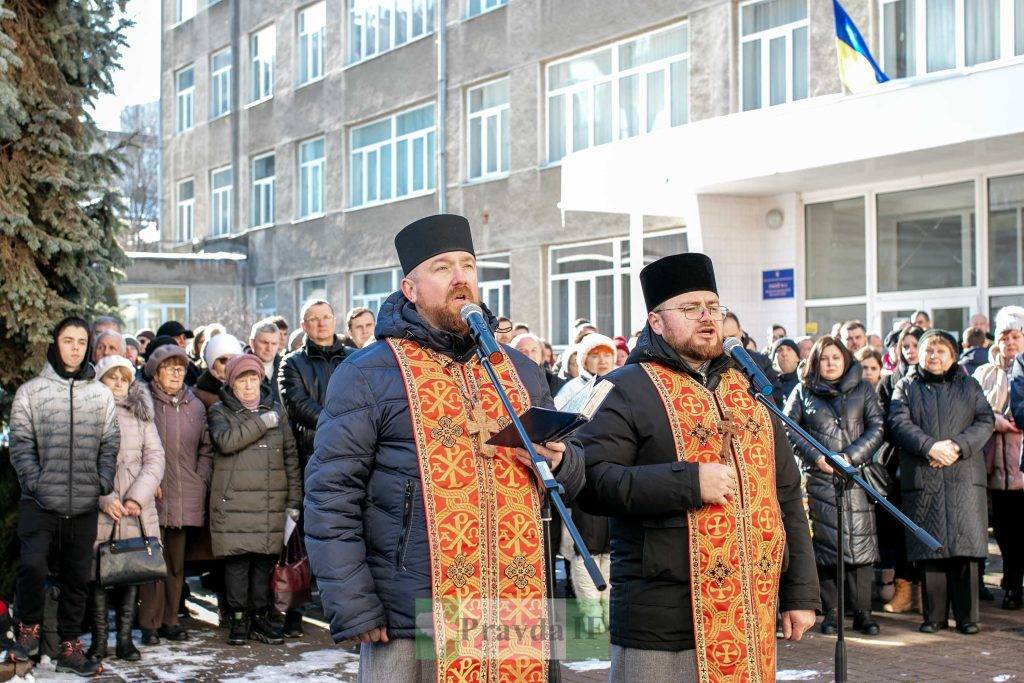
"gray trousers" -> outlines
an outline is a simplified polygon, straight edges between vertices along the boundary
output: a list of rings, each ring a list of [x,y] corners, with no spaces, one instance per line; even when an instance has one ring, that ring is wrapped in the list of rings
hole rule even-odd
[[[695,650],[688,650],[676,652],[627,648],[611,644],[611,662],[609,678],[610,683],[694,683],[698,681],[696,665]]]
[[[386,643],[361,644],[358,683],[433,683],[436,679],[436,664],[434,659],[416,659],[416,641],[411,638],[399,638]]]

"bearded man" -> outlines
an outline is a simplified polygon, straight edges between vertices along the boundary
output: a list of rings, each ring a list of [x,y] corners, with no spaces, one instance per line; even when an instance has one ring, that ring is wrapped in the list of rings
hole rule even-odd
[[[476,263],[469,223],[464,217],[446,214],[424,218],[405,227],[394,239],[405,278],[380,309],[375,330],[377,342],[348,357],[331,378],[316,434],[314,453],[306,469],[305,530],[307,548],[334,640],[361,642],[360,679],[373,682],[443,680],[546,680],[549,645],[541,630],[531,628],[546,621],[547,575],[539,498],[525,450],[487,446],[486,439],[508,422],[497,394],[476,357],[476,345],[459,313],[464,304],[479,303]],[[494,368],[518,413],[533,405],[553,407],[546,380],[540,366],[510,347],[503,347],[503,359]],[[535,445],[571,499],[583,485],[583,456],[578,442]],[[414,640],[418,629],[433,639],[433,656],[418,656]],[[492,332],[498,321],[484,308]]]
[[[579,432],[586,453],[587,483],[576,504],[587,512],[611,516],[611,681],[775,681],[777,609],[781,610],[784,637],[795,641],[814,623],[819,593],[808,523],[801,500],[800,477],[787,436],[780,423],[747,393],[749,383],[723,349],[722,323],[728,310],[720,303],[711,260],[701,253],[667,256],[645,267],[640,275],[649,321],[625,366],[604,376],[616,386],[590,423]]]

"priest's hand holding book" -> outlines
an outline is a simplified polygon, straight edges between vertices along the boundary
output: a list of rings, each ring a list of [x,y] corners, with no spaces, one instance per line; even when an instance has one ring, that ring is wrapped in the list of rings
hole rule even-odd
[[[553,473],[557,471],[566,448],[565,443],[560,441],[553,441],[542,444],[534,443],[534,448],[538,455],[546,460]],[[528,452],[523,448],[516,448],[515,450],[517,459],[526,466],[531,467],[532,465],[531,458]]]

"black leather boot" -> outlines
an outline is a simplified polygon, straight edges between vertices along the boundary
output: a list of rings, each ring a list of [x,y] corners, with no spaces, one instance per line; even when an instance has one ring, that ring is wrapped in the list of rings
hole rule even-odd
[[[242,611],[235,611],[230,613],[230,629],[227,641],[229,645],[244,645],[248,642],[249,626],[248,615]]]
[[[116,656],[120,659],[126,661],[138,661],[142,657],[132,640],[132,626],[136,612],[137,586],[124,589],[121,603],[117,609],[116,636]]]
[[[825,635],[836,635],[838,632],[837,622],[838,624],[838,613],[836,609],[827,611],[820,626],[820,632]]]
[[[270,644],[281,644],[285,641],[280,628],[269,619],[265,609],[254,613],[251,618],[249,635],[251,639]]]
[[[872,617],[870,611],[855,611],[854,616],[853,625],[854,629],[859,631],[863,634],[873,636],[878,634],[880,630],[878,625]]]
[[[89,608],[91,619],[91,644],[86,654],[87,658],[100,661],[106,658],[108,654],[107,642],[109,629],[108,616],[108,602],[106,590],[97,583],[91,583],[89,597]]]

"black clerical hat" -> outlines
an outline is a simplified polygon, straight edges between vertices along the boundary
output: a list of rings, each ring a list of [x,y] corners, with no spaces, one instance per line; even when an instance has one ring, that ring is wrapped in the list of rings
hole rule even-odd
[[[394,241],[403,271],[407,275],[419,264],[441,253],[463,251],[475,255],[469,222],[465,217],[453,214],[440,214],[422,218],[404,227],[396,236]]]
[[[700,253],[684,253],[664,257],[644,267],[640,273],[640,281],[648,311],[652,311],[663,302],[677,295],[694,291],[709,291],[718,293],[712,261],[707,255]]]

